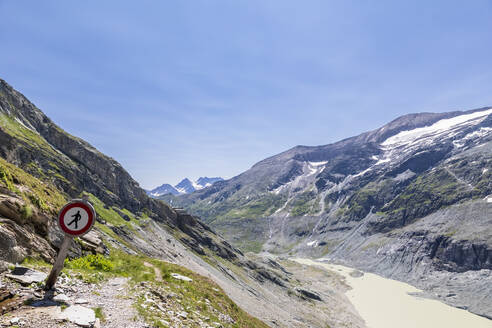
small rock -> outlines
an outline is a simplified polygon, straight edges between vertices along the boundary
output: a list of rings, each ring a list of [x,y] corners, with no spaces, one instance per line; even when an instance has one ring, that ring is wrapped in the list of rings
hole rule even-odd
[[[296,288],[296,291],[300,293],[303,297],[313,299],[313,300],[322,301],[322,300],[319,294],[315,292],[300,288]]]
[[[358,278],[364,276],[364,273],[361,271],[357,270],[353,270],[353,271],[349,273],[350,276],[356,278]]]
[[[10,324],[13,325],[18,324],[20,320],[18,317],[14,317],[16,318],[12,318],[10,321]]]
[[[9,266],[9,263],[5,261],[1,260],[0,261],[0,273],[1,273],[8,270]]]
[[[93,310],[79,305],[75,305],[69,307],[59,315],[59,319],[67,320],[78,325],[82,327],[91,327],[95,324],[96,320],[95,314]]]
[[[188,317],[188,313],[184,311],[180,312],[176,315],[179,317],[186,319]]]
[[[173,298],[177,298],[178,296],[179,295],[173,292],[170,293],[166,295],[168,296],[165,296],[169,299]]]
[[[68,303],[69,299],[70,298],[66,295],[64,294],[60,294],[53,297],[54,302],[55,301],[61,303]]]
[[[94,230],[91,231],[83,236],[81,238],[97,246],[101,244],[102,242],[102,241]]]
[[[74,303],[77,304],[87,304],[89,303],[88,300],[81,298],[77,299],[76,299]]]
[[[191,278],[175,273],[171,273],[171,276],[176,279],[179,280],[190,282],[193,281]]]

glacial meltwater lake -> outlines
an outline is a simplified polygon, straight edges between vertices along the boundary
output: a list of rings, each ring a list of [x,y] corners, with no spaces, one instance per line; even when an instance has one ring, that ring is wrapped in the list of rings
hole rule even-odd
[[[353,277],[349,275],[354,269],[340,265],[329,264],[308,259],[293,259],[298,263],[320,267],[337,272],[345,277],[346,281],[352,288],[346,294],[360,315],[365,321],[368,328],[492,328],[492,320],[476,315],[464,310],[447,305],[439,301],[413,296],[408,294],[422,291],[408,284],[394,280],[389,279],[370,273],[366,273],[361,277]]]

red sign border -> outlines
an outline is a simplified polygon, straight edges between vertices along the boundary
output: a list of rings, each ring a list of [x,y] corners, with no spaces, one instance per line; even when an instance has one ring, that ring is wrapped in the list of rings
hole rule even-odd
[[[81,236],[85,234],[90,231],[93,226],[95,222],[95,213],[93,207],[88,203],[79,200],[75,200],[65,205],[60,212],[58,218],[58,224],[63,232],[68,235],[73,236]],[[84,209],[88,214],[88,224],[82,229],[76,232],[68,228],[65,224],[62,219],[69,210],[75,207],[80,207]]]

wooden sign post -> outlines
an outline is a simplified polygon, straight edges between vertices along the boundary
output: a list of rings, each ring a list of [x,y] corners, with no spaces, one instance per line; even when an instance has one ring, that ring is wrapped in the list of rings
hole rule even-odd
[[[60,247],[57,258],[49,275],[46,282],[45,290],[49,290],[53,288],[60,273],[63,268],[64,262],[73,239],[75,237],[81,236],[89,232],[92,228],[96,219],[96,214],[91,204],[86,199],[75,199],[64,206],[60,212],[58,218],[58,224],[60,228],[65,234],[64,239]]]

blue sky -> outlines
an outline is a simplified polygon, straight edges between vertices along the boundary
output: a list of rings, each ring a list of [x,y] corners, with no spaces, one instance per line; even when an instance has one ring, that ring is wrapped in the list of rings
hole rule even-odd
[[[231,1],[33,1],[0,0],[0,76],[24,94],[65,130],[88,141],[103,152],[119,161],[143,187],[150,188],[165,182],[176,183],[183,177],[216,176],[231,177],[244,171],[258,161],[297,145],[321,145],[374,129],[403,114],[426,111],[439,112],[480,107],[492,104],[492,1],[267,1],[263,0]]]

